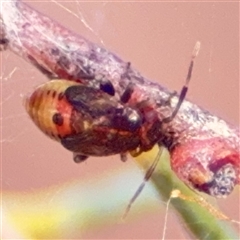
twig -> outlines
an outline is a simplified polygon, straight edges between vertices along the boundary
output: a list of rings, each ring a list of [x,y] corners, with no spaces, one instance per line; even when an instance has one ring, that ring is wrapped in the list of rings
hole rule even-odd
[[[13,1],[3,2],[0,14],[0,41],[1,49],[8,49],[17,54],[34,65],[44,74],[50,79],[55,78],[62,78],[74,81],[82,82],[90,86],[99,87],[99,80],[96,76],[103,75],[109,79],[113,84],[117,94],[121,96],[127,86],[131,83],[137,88],[136,93],[137,101],[141,102],[151,99],[156,102],[156,111],[160,120],[164,119],[170,116],[178,101],[178,96],[174,95],[165,88],[156,83],[151,82],[134,69],[129,62],[125,62],[114,54],[92,43],[81,36],[74,33],[23,3],[17,0]],[[236,184],[240,184],[239,130],[231,126],[223,120],[194,104],[189,101],[184,101],[176,116],[166,127],[168,133],[172,133],[172,138],[175,143],[175,147],[170,149],[171,161],[172,168],[181,180],[192,186],[215,196],[221,196],[221,187],[213,185],[218,181],[230,183],[222,195],[225,196],[231,192]]]

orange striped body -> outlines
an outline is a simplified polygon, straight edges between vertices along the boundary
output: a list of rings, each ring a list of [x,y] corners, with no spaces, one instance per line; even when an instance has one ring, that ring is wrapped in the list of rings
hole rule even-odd
[[[78,84],[76,82],[72,82],[64,80],[53,80],[39,86],[30,96],[26,98],[25,105],[27,111],[29,115],[38,128],[42,131],[48,136],[58,141],[63,137],[69,134],[74,133],[74,130],[71,126],[71,117],[73,113],[73,108],[66,99],[64,93],[67,87]],[[59,113],[61,113],[62,118],[62,125],[60,119],[59,124],[54,123],[53,118]]]

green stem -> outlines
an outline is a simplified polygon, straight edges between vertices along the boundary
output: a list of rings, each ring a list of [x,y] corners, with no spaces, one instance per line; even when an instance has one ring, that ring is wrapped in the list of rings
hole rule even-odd
[[[174,198],[170,199],[172,191],[175,189],[179,190],[183,195],[190,199],[199,199],[201,196],[189,188],[178,179],[171,169],[169,162],[169,157],[164,152],[161,158],[155,171],[151,178],[154,184],[162,199],[166,201],[170,201],[172,207],[176,210],[179,215],[181,219],[185,224],[189,230],[196,238],[201,239],[209,240],[238,239],[238,234],[234,230],[230,221],[222,220],[218,219],[207,207],[196,202],[193,202],[179,198]],[[144,169],[148,168],[151,163],[159,150],[156,146],[155,149],[151,150],[149,153],[145,153],[135,159]]]

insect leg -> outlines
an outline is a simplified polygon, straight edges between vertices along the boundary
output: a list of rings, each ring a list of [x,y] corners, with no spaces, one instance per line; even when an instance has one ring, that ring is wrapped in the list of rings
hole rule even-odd
[[[168,123],[172,121],[173,119],[177,114],[186,96],[188,89],[188,85],[191,79],[194,62],[195,59],[198,54],[198,53],[200,49],[200,42],[196,42],[196,44],[195,44],[191,59],[185,83],[180,93],[179,99],[177,104],[171,115],[163,119],[163,123]]]
[[[6,50],[8,45],[9,41],[8,39],[3,37],[2,39],[0,36],[0,51]]]
[[[163,147],[161,147],[154,161],[149,168],[146,173],[144,177],[143,182],[142,182],[133,196],[130,200],[128,205],[123,216],[123,220],[125,218],[130,210],[132,205],[135,201],[142,191],[147,181],[149,180],[153,173],[161,157],[163,151]]]
[[[100,81],[100,89],[104,92],[110,95],[110,96],[114,96],[115,94],[115,89],[113,85],[110,80],[103,76],[103,75],[100,74],[95,76],[95,80],[96,80]],[[129,61],[126,66],[126,70],[125,72],[121,77],[121,78],[125,78],[125,77],[129,78],[128,73],[128,72],[130,68],[131,63]],[[121,100],[124,104],[125,103],[128,101],[123,102],[121,98]],[[126,92],[125,90],[124,94]],[[127,88],[128,90],[128,87]]]
[[[73,153],[73,159],[75,163],[80,163],[84,161],[88,158],[88,156],[79,154],[80,153]]]
[[[131,97],[132,94],[134,90],[134,85],[131,83],[130,83],[125,90],[120,99],[122,103],[127,103]]]
[[[94,78],[100,81],[100,89],[104,92],[110,95],[110,96],[114,96],[115,94],[115,90],[113,85],[110,80],[109,80],[103,76],[101,75],[99,75]]]
[[[126,162],[127,160],[127,154],[125,151],[124,153],[120,153],[120,158],[122,162]]]

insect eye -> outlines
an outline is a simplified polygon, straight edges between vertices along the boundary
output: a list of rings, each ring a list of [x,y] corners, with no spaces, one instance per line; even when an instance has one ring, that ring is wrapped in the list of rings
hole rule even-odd
[[[61,114],[59,113],[55,113],[52,118],[52,120],[55,124],[59,126],[63,125],[63,118]]]

